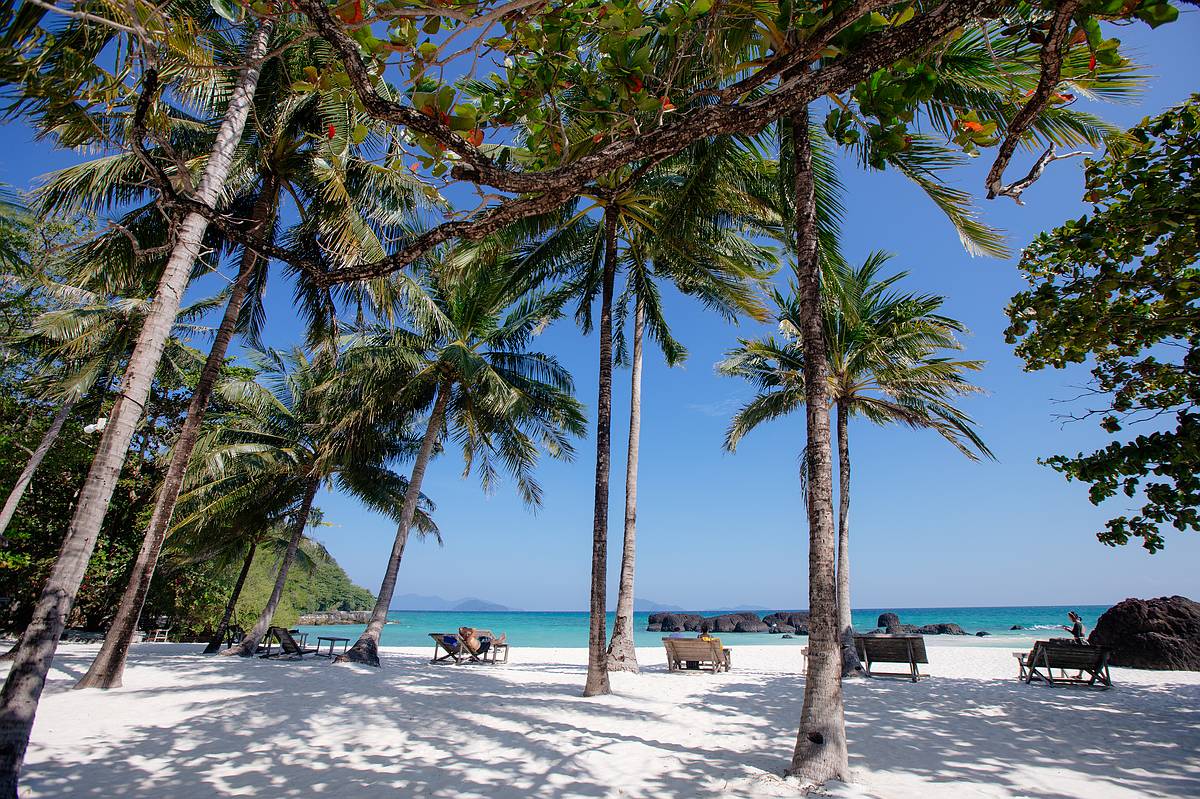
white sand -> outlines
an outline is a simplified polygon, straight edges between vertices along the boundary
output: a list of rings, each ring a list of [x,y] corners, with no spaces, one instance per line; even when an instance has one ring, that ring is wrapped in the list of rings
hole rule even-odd
[[[196,645],[142,644],[133,647],[123,689],[70,691],[97,647],[66,644],[59,653],[38,717],[23,776],[25,797],[437,797],[723,797],[796,795],[795,786],[779,778],[790,754],[802,700],[798,649],[790,646],[737,646],[733,640],[735,670],[730,674],[666,673],[662,650],[638,650],[642,675],[613,674],[614,697],[583,699],[584,649],[515,649],[509,666],[431,666],[425,648],[386,650],[383,669],[331,665],[327,660],[283,662],[200,656]],[[845,686],[853,784],[831,786],[830,796],[890,799],[1017,797],[1036,799],[1200,796],[1200,673],[1113,670],[1117,687],[1108,691],[1018,684],[1009,647],[930,643],[931,677],[918,684],[896,680],[852,681]]]

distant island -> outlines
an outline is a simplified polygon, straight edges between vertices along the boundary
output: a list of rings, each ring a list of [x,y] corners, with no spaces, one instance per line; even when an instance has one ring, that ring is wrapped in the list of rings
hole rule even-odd
[[[394,597],[390,611],[447,611],[470,612],[515,612],[519,610],[496,603],[473,597],[451,600],[436,596],[413,594],[405,594]]]

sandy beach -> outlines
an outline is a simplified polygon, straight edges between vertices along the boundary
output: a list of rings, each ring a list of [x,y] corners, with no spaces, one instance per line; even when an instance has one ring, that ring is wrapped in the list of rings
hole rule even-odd
[[[797,787],[782,779],[801,708],[803,681],[796,647],[738,646],[733,640],[735,669],[729,674],[667,673],[661,649],[639,649],[642,674],[613,674],[613,697],[582,699],[586,649],[514,649],[509,666],[432,666],[426,648],[385,649],[383,669],[334,665],[323,659],[289,662],[200,656],[198,644],[138,644],[131,652],[124,689],[69,691],[97,649],[90,645],[62,645],[38,714],[24,770],[25,797],[155,797],[184,799],[233,796],[469,797],[735,797],[796,795]],[[930,676],[919,684],[893,679],[853,680],[845,688],[853,784],[828,787],[825,795],[885,799],[1017,797],[1036,799],[1200,796],[1200,673],[1114,670],[1115,689],[1104,691],[1017,683],[1011,647],[929,642]]]

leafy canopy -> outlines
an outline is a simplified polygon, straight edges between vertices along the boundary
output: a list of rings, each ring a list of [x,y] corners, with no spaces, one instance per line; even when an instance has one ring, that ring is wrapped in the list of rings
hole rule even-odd
[[[1100,417],[1101,428],[1114,435],[1135,422],[1155,429],[1116,441],[1093,453],[1050,457],[1045,462],[1071,479],[1091,483],[1090,500],[1096,505],[1120,492],[1132,499],[1142,493],[1141,511],[1112,518],[1097,538],[1114,547],[1138,537],[1151,553],[1164,547],[1163,528],[1200,530],[1200,414],[1195,409],[1200,396],[1200,209],[1200,95],[1193,95],[1188,101],[1131,129],[1129,151],[1109,152],[1102,160],[1088,163],[1084,199],[1093,204],[1093,212],[1036,237],[1019,263],[1031,287],[1013,298],[1008,310],[1011,323],[1006,334],[1030,370],[1090,361],[1094,395],[1104,398],[1105,407],[1085,414]]]

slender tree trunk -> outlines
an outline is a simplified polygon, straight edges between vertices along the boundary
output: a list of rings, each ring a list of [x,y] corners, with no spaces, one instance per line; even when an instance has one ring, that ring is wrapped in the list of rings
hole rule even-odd
[[[174,245],[125,372],[121,393],[114,404],[57,560],[38,603],[0,697],[0,799],[16,799],[18,778],[40,696],[68,615],[93,550],[149,390],[207,228],[205,217],[189,212],[178,227]],[[197,200],[213,208],[229,172],[236,145],[241,137],[268,45],[272,22],[264,19],[250,42],[244,67],[234,88],[197,192]]]
[[[450,386],[443,382],[439,387],[422,442],[409,482],[401,512],[401,517],[393,547],[373,612],[367,628],[352,648],[336,658],[334,662],[357,662],[379,667],[378,645],[394,593],[399,569],[421,493],[421,486],[427,466],[443,428],[445,411],[450,395]]]
[[[221,652],[222,655],[239,655],[245,657],[253,655],[260,641],[270,627],[283,592],[290,566],[294,559],[308,521],[315,495],[320,485],[320,477],[312,476],[297,515],[289,543],[278,570],[276,580],[270,597],[254,626],[238,644]]]
[[[204,654],[213,654],[219,651],[242,590],[253,562],[257,547],[257,541],[251,540],[242,566],[220,621],[210,641],[204,650]]]
[[[608,670],[639,672],[633,634],[634,584],[636,545],[637,489],[640,433],[642,360],[645,310],[641,296],[636,299],[631,374],[631,398],[625,493],[624,536],[616,615],[613,632],[608,651]]]
[[[809,526],[809,593],[810,627],[808,664],[801,721],[789,772],[808,784],[819,785],[829,780],[846,778],[848,767],[842,691],[836,583],[836,539],[832,502],[832,460],[829,418],[829,389],[827,381],[827,354],[822,321],[821,280],[816,221],[816,208],[808,112],[806,107],[790,117],[794,152],[797,253],[797,287],[800,303],[806,396],[808,475],[807,507]]]
[[[159,489],[154,509],[129,581],[101,648],[86,674],[80,679],[75,688],[113,688],[121,686],[127,654],[136,634],[137,626],[171,522],[211,394],[219,377],[258,258],[254,251],[245,249],[219,326],[188,407],[186,416],[173,450],[167,472]],[[251,224],[256,229],[270,224],[277,199],[277,180],[268,173],[252,211]]]
[[[839,503],[837,569],[837,594],[839,627],[842,650],[842,678],[865,674],[855,647],[850,592],[849,536],[850,482],[850,460],[848,438],[849,405],[843,401],[837,401],[836,406],[837,439],[839,462]]]
[[[611,444],[612,344],[612,303],[615,279],[617,248],[616,234],[617,212],[612,206],[605,209],[604,222],[605,247],[602,284],[602,302],[599,329],[599,363],[594,516],[590,598],[589,648],[588,665],[584,696],[593,696],[611,693],[607,667],[606,626],[607,534]]]
[[[61,405],[53,418],[51,423],[18,478],[0,511],[0,545],[4,542],[4,534],[24,493],[30,484],[37,470],[60,433],[63,426],[76,404],[77,400],[68,400]]]

